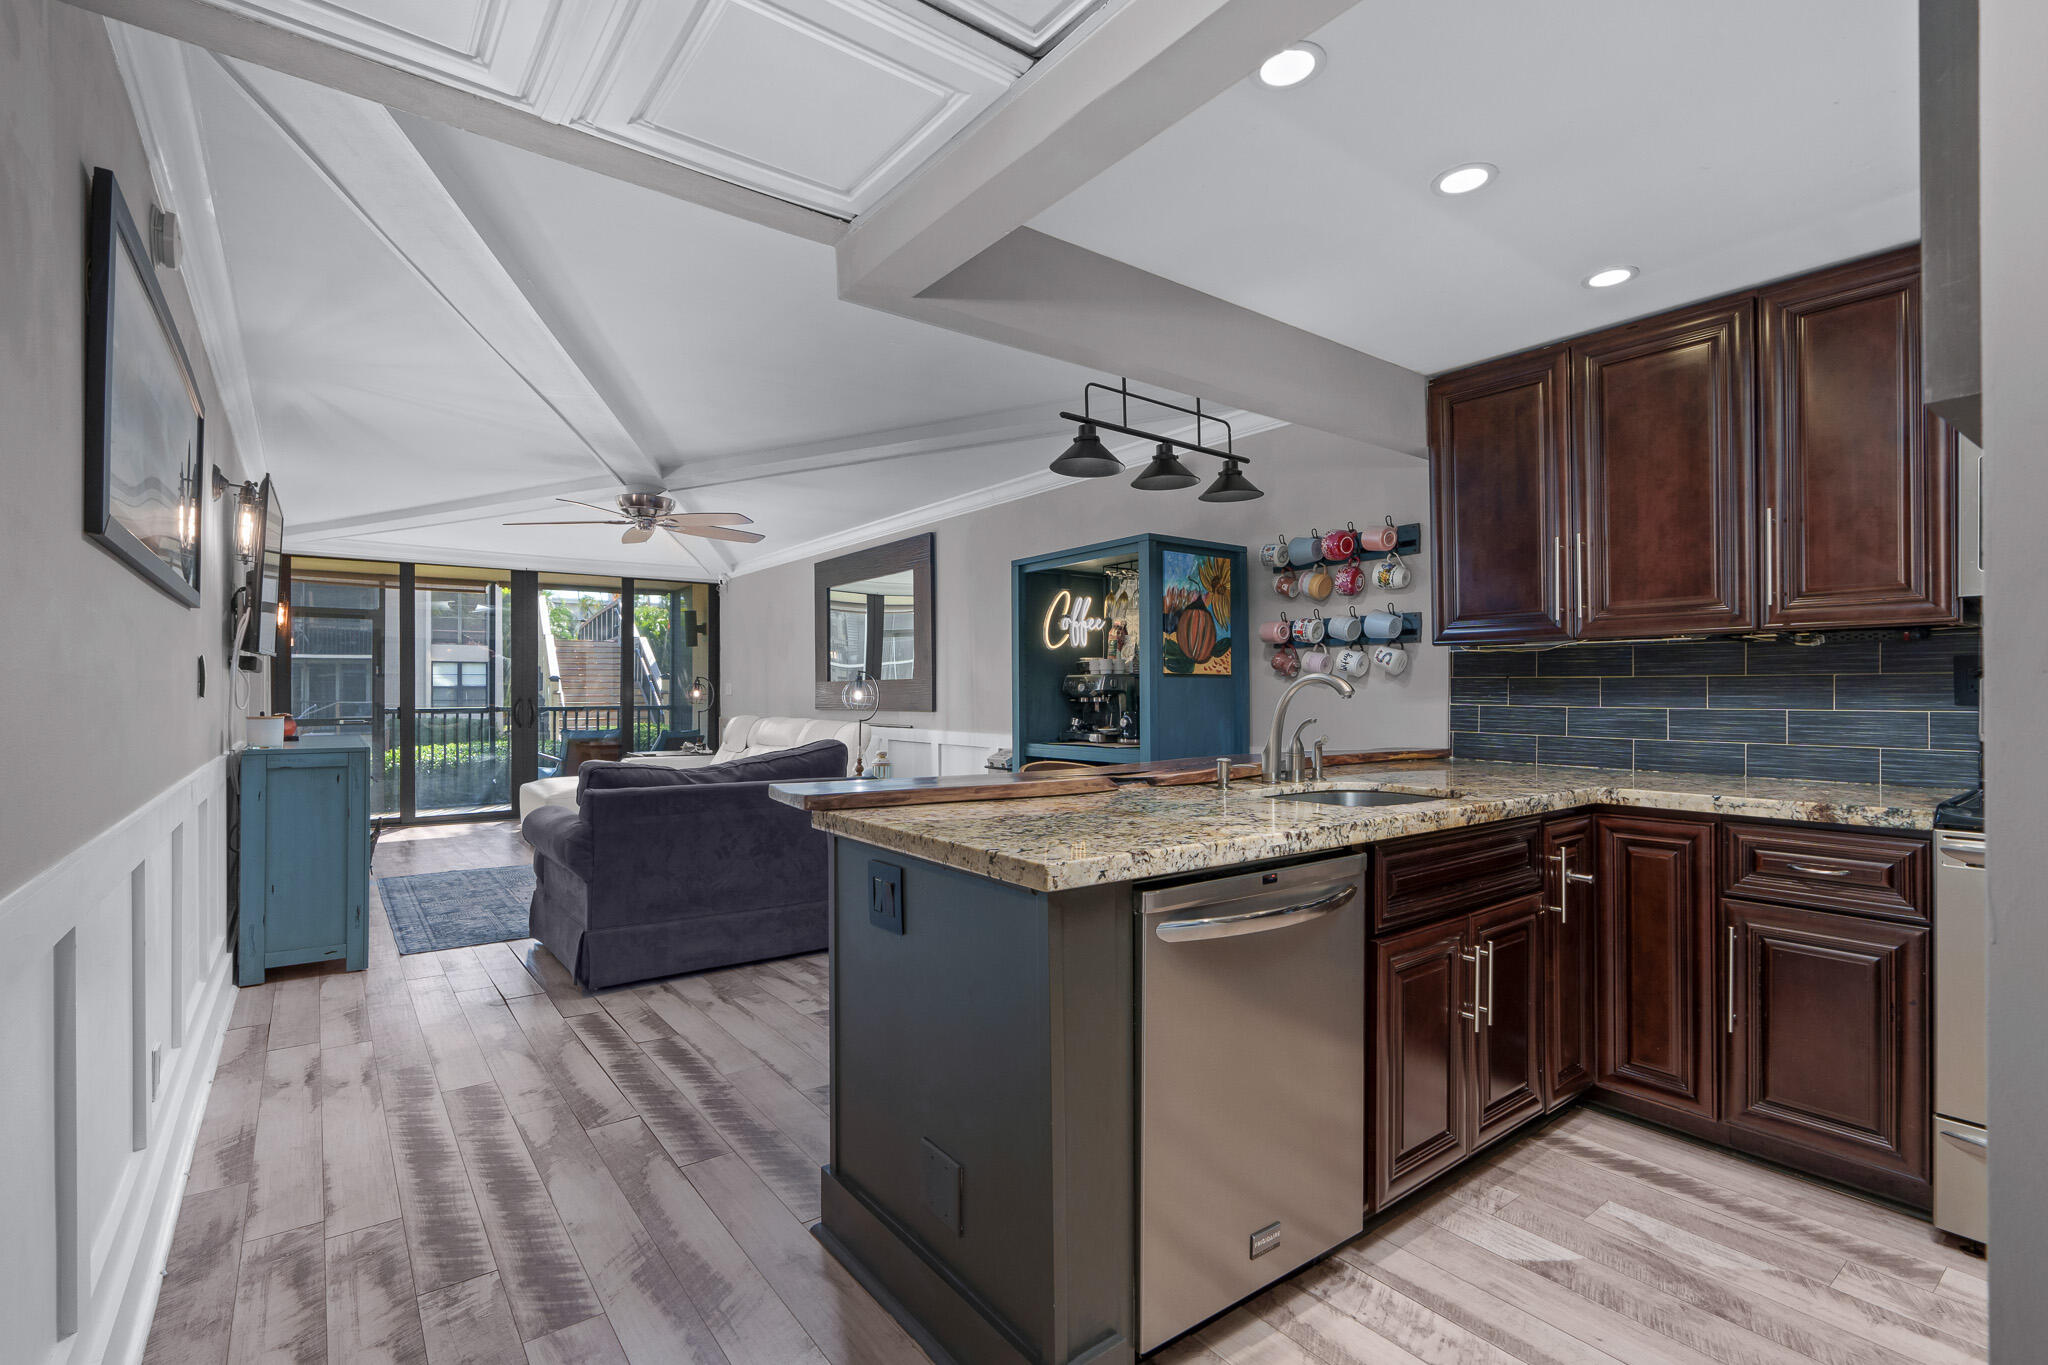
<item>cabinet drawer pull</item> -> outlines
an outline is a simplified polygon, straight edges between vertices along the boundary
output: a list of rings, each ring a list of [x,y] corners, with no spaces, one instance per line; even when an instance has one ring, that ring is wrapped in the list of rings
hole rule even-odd
[[[1852,869],[1839,867],[1827,867],[1795,862],[1788,862],[1787,866],[1789,870],[1807,875],[1827,877],[1846,877],[1851,875]]]
[[[1736,1023],[1737,977],[1737,952],[1738,932],[1736,927],[1731,925],[1728,929],[1727,990],[1727,1032],[1732,1035],[1735,1031]]]

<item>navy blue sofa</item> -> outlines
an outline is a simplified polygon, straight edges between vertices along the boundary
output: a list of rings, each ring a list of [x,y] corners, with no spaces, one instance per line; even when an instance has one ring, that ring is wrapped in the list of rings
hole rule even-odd
[[[721,764],[683,769],[646,764],[590,762],[580,768],[577,807],[541,806],[523,818],[522,833],[534,850],[536,885],[528,929],[583,986],[594,989],[687,972],[821,950],[827,946],[828,845],[805,812],[773,801],[767,791],[772,782],[840,778],[847,771],[847,747],[836,741],[825,741]]]

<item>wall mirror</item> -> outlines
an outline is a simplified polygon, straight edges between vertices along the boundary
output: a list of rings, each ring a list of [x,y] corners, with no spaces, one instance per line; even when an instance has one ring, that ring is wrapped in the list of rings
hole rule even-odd
[[[820,710],[845,710],[840,697],[845,684],[861,673],[880,682],[882,711],[930,711],[935,709],[933,535],[926,533],[819,562],[815,568],[815,703]]]

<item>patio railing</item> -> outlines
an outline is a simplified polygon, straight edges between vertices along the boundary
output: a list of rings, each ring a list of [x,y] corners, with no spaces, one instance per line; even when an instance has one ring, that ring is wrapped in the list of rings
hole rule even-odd
[[[418,708],[415,718],[415,808],[422,812],[486,808],[510,805],[511,710],[505,707],[441,708]],[[375,716],[303,719],[304,733],[367,733],[381,758],[372,769],[372,811],[382,814],[399,810],[401,760],[398,708],[382,708]],[[619,707],[540,707],[538,716],[540,772],[544,777],[557,772],[571,738],[615,739],[619,728]],[[654,749],[663,730],[689,730],[665,709],[637,707],[631,750]]]

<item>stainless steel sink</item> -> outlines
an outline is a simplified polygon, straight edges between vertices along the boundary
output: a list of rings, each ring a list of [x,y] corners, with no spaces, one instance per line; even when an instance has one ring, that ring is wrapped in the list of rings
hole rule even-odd
[[[1273,800],[1306,802],[1351,807],[1392,806],[1447,799],[1443,796],[1360,789],[1325,789],[1272,796]]]

